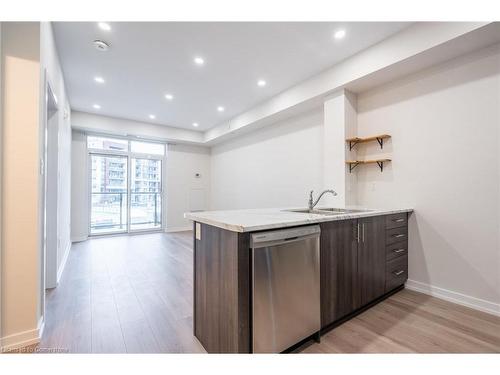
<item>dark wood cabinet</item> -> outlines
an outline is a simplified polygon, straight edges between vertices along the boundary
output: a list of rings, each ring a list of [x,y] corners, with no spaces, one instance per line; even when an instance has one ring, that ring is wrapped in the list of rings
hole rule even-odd
[[[357,273],[358,261],[357,220],[347,220],[345,221],[326,222],[321,224],[320,254],[321,276],[321,325],[325,326],[347,315],[358,307],[359,303],[358,298],[358,277]]]
[[[403,284],[407,277],[407,257],[400,259],[394,267],[389,261],[407,254],[407,218],[406,213],[393,215],[368,217],[356,220],[337,221],[322,223],[320,247],[321,261],[321,317],[322,327],[328,326],[376,300],[380,297]],[[395,269],[388,270],[389,265]]]
[[[388,292],[404,284],[408,278],[408,215],[405,213],[387,216],[386,225],[387,223],[386,232],[386,270],[385,291]]]
[[[385,217],[381,216],[360,219],[359,223],[360,237],[358,247],[358,268],[359,294],[360,306],[363,306],[385,294],[386,264],[386,230]]]
[[[250,323],[251,319],[250,302],[250,266],[249,234],[233,232],[205,224],[194,223],[194,319],[193,324],[194,334],[209,353],[251,353],[251,342]],[[200,239],[196,238],[196,225],[200,225],[199,229]]]
[[[407,255],[403,255],[405,256],[400,256],[387,262],[386,271],[386,290],[387,292],[393,289],[406,282],[408,275],[408,259]]]

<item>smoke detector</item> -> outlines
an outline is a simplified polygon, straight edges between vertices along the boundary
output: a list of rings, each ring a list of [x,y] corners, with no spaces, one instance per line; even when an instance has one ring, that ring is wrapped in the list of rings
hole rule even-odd
[[[94,40],[93,43],[95,48],[100,51],[107,51],[109,48],[109,44],[101,40]]]

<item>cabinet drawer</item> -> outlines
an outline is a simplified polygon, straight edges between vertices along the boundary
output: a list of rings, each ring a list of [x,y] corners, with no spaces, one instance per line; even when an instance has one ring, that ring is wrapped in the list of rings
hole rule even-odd
[[[386,245],[390,245],[399,242],[407,241],[408,237],[408,230],[407,225],[403,227],[395,228],[387,230],[386,233]]]
[[[405,226],[407,225],[407,213],[405,212],[406,213],[402,213],[391,215],[386,216],[386,228],[389,229]]]
[[[386,249],[386,260],[389,261],[393,259],[397,258],[401,256],[407,256],[408,252],[408,245],[407,241],[403,241],[405,242],[398,242],[387,246]]]
[[[408,277],[408,259],[407,255],[396,258],[388,262],[386,268],[386,292],[387,292],[399,286],[404,284]]]

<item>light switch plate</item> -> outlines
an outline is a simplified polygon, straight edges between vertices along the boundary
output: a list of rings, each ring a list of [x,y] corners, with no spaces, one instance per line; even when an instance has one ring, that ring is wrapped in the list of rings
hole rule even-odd
[[[200,223],[196,223],[195,228],[195,236],[197,240],[201,240],[201,225]]]

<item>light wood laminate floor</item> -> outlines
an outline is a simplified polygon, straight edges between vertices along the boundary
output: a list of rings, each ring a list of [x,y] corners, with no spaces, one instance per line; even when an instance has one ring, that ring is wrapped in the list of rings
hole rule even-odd
[[[159,353],[205,353],[204,349],[192,334],[192,310],[193,296],[192,271],[193,265],[192,232],[165,233],[97,238],[73,245],[59,287],[47,292],[46,326],[39,348],[82,353],[92,352],[97,353]],[[323,336],[320,344],[311,344],[303,349],[303,353],[383,353],[500,352],[500,318],[411,291],[403,290]]]

